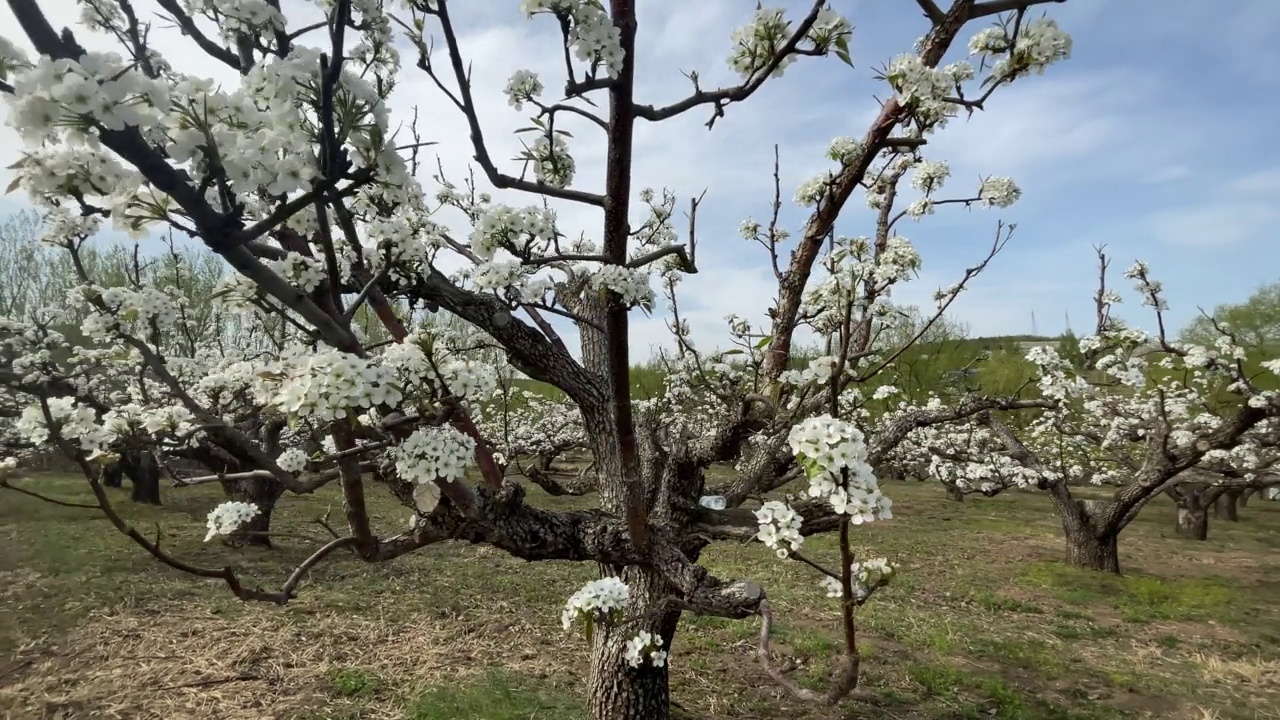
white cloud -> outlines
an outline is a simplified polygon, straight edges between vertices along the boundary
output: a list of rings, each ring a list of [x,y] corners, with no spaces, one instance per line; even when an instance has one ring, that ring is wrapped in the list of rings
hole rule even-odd
[[[1089,189],[1099,178],[1145,184],[1153,192],[1186,187],[1174,181],[1202,175],[1220,131],[1212,131],[1213,112],[1169,113],[1167,101],[1177,87],[1158,65],[1133,69],[1104,57],[1080,70],[1071,64],[998,90],[985,112],[957,119],[925,148],[927,156],[952,162],[957,189],[968,188],[979,175],[1012,175],[1025,189],[1035,215],[1020,210],[983,216],[944,210],[903,232],[919,237],[930,274],[901,290],[901,298],[930,306],[934,288],[952,283],[983,248],[953,238],[986,238],[997,216],[1021,221],[1020,255],[1000,258],[957,305],[956,314],[981,333],[1026,330],[1030,307],[1051,309],[1079,289],[1034,278],[1062,276],[1054,258],[1080,250],[1083,266],[1091,260],[1083,239],[1067,250],[1047,250],[1041,237],[1089,236],[1099,225],[1185,244],[1211,235],[1219,242],[1241,242],[1277,219],[1263,195],[1280,182],[1280,170],[1237,179],[1231,190],[1193,206],[1166,197],[1108,219],[1082,213],[1074,191]],[[836,3],[855,22],[855,73],[832,59],[802,59],[745,104],[731,106],[712,132],[703,127],[711,108],[701,107],[669,122],[637,124],[633,187],[669,187],[686,199],[708,190],[698,215],[702,272],[683,283],[682,306],[698,337],[723,338],[723,317],[731,312],[759,321],[776,286],[761,251],[737,238],[737,226],[745,216],[765,217],[772,195],[773,144],[780,144],[784,222],[796,232],[805,214],[788,204],[798,184],[827,167],[822,152],[834,135],[862,136],[885,89],[871,78],[875,68],[906,47],[924,25],[912,3],[891,11],[870,4]],[[514,69],[539,71],[553,99],[564,80],[556,24],[544,16],[526,21],[514,0],[493,0],[485,3],[457,3],[454,14],[462,49],[471,65],[480,120],[491,156],[504,171],[518,175],[516,128],[527,124],[525,115],[510,108],[500,91]],[[640,4],[638,101],[661,105],[681,99],[692,87],[680,72],[698,70],[704,88],[735,80],[726,63],[731,29],[749,20],[755,4],[734,0],[689,3],[654,0]],[[403,48],[405,72],[392,102],[393,117],[406,122],[417,105],[423,139],[441,143],[429,149],[427,167],[433,170],[435,154],[451,179],[459,182],[474,162],[465,118],[414,64],[414,52]],[[600,190],[605,162],[600,130],[582,120],[568,120],[578,170],[576,188]],[[235,83],[235,73],[194,52],[188,38],[157,29],[153,40],[178,68]],[[602,213],[597,209],[555,201],[564,229],[598,237]],[[1108,21],[1100,3],[1085,1],[1063,18],[1068,30],[1075,23],[1092,31]],[[636,350],[667,339],[661,318],[645,319],[635,314]],[[859,196],[838,224],[842,234],[869,233]],[[79,15],[73,0],[44,0],[39,4],[57,25]],[[10,128],[0,128],[0,163],[11,164],[20,146]],[[0,26],[14,40],[16,24],[8,7],[0,4]],[[316,12],[308,2],[285,0],[285,13]],[[514,193],[494,193],[504,202],[527,205],[536,199]],[[144,18],[155,10],[151,0],[135,3]],[[1167,200],[1170,210],[1157,216],[1146,209]],[[92,47],[111,47],[106,41],[91,42],[81,29],[79,39]]]
[[[1186,248],[1205,248],[1243,245],[1256,241],[1274,242],[1276,228],[1280,223],[1280,207],[1275,203],[1280,194],[1280,166],[1247,173],[1220,185],[1211,184],[1196,202],[1168,206],[1147,215],[1139,222],[1140,232],[1161,243]]]
[[[1280,197],[1280,166],[1252,172],[1248,172],[1232,181],[1228,185],[1228,191],[1232,193],[1238,193],[1255,196],[1261,199]]]
[[[952,162],[959,178],[963,172],[1010,175],[1024,185],[1046,190],[1053,185],[1099,169],[1096,164],[1109,161],[1117,166],[1125,162],[1123,155],[1142,150],[1136,119],[1150,93],[1150,83],[1132,73],[1120,70],[1097,74],[1050,75],[1025,79],[995,91],[986,111],[975,112],[971,118],[956,118],[929,150]],[[1089,160],[1086,172],[1077,163],[1084,158]]]
[[[1273,234],[1280,220],[1280,210],[1273,201],[1225,199],[1219,202],[1198,206],[1171,208],[1153,215],[1148,219],[1146,230],[1154,238],[1170,245],[1185,247],[1207,247],[1242,244],[1263,238],[1265,233]]]
[[[1173,182],[1186,179],[1193,175],[1192,169],[1185,165],[1169,165],[1158,169],[1154,171],[1149,175],[1140,181],[1145,184],[1157,184]]]

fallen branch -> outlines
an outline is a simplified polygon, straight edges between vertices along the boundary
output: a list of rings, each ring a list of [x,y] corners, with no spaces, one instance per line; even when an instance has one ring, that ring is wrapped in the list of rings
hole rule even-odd
[[[774,663],[770,651],[770,636],[772,624],[772,613],[767,600],[760,600],[758,611],[761,618],[761,631],[757,654],[770,678],[798,698],[805,701],[833,705],[851,694],[857,686],[859,666],[858,658],[854,656],[842,656],[840,666],[835,673],[835,685],[826,693],[820,693],[800,686],[786,676],[783,670]]]

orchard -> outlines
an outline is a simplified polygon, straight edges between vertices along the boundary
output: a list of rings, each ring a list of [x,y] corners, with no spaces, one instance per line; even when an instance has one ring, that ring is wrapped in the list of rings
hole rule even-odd
[[[1170,551],[1209,537],[1210,508],[1232,523],[1251,494],[1271,498],[1280,439],[1277,348],[1212,313],[1182,336],[1165,324],[1169,300],[1153,269],[1137,261],[1117,281],[1107,249],[1099,247],[1094,328],[1072,348],[1037,345],[1001,355],[1016,382],[959,387],[938,377],[995,364],[995,355],[953,362],[942,355],[956,301],[1035,224],[1008,219],[1024,192],[1012,177],[957,178],[933,142],[976,113],[1000,113],[1002,92],[1039,81],[1072,56],[1073,38],[1053,17],[1062,0],[902,1],[921,37],[890,58],[859,57],[855,21],[823,0],[784,10],[741,3],[739,28],[716,42],[738,81],[712,88],[691,71],[688,93],[663,105],[638,93],[645,60],[636,0],[519,0],[519,12],[560,39],[540,49],[561,67],[553,76],[513,63],[505,87],[474,83],[458,0],[155,0],[81,0],[71,18],[36,0],[8,0],[14,21],[0,36],[0,89],[8,124],[24,142],[9,187],[31,206],[5,226],[0,315],[0,502],[54,502],[106,518],[94,527],[199,590],[194,606],[220,593],[279,612],[313,603],[332,567],[390,565],[471,545],[522,561],[529,576],[568,561],[592,577],[554,598],[564,645],[587,654],[579,695],[593,720],[660,720],[673,716],[672,670],[682,665],[682,628],[714,618],[748,627],[752,670],[790,703],[860,716],[885,649],[867,652],[863,619],[887,593],[913,594],[909,558],[867,547],[871,528],[914,521],[894,489],[976,498],[953,511],[1024,496],[1060,524],[1059,562],[1089,574],[1120,575],[1128,528],[1155,498],[1172,499]],[[787,83],[790,67],[810,63],[853,65],[879,82],[878,110],[868,124],[832,123],[825,157],[771,157],[775,202],[740,220],[732,252],[698,217],[716,197],[638,184],[636,137],[689,115],[705,119],[705,134],[752,108],[762,87]],[[685,299],[688,278],[746,252],[776,280],[765,317],[729,316],[720,335],[700,338]],[[959,240],[973,260],[921,309],[898,300],[928,260],[907,235],[951,212],[989,217],[989,236]],[[774,643],[797,605],[827,608],[822,672],[801,682]],[[500,157],[482,111],[491,93],[524,118],[516,158]],[[140,522],[136,504],[166,507],[200,497],[203,533]],[[302,534],[279,518],[308,497],[325,497],[331,508]],[[663,318],[668,338],[654,355],[638,343],[637,318]],[[765,576],[704,558],[746,543]],[[456,177],[434,158],[438,145],[465,149],[470,172]],[[824,166],[797,189],[782,186],[779,162]],[[779,572],[805,574],[803,597],[770,586]],[[270,576],[255,558],[282,557],[301,545],[306,551]],[[419,102],[403,89],[426,81],[441,102]],[[923,353],[940,363],[926,382],[918,373]],[[466,132],[442,137],[443,117],[461,121]],[[1127,323],[1117,315],[1125,293],[1136,307]],[[863,228],[848,221],[854,205],[873,220]],[[378,508],[399,507],[393,524]]]

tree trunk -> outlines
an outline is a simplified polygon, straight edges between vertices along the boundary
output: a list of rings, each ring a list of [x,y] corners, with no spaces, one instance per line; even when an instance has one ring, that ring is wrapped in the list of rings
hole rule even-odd
[[[1177,508],[1176,524],[1175,528],[1178,535],[1190,539],[1202,541],[1207,540],[1208,520],[1208,509],[1195,502],[1188,503],[1180,503]]]
[[[1104,526],[1099,523],[1107,514],[1110,503],[1104,500],[1090,499],[1077,500],[1072,497],[1065,485],[1056,485],[1049,488],[1063,526],[1066,544],[1065,560],[1069,566],[1120,575],[1118,553],[1118,536],[1123,527],[1123,522],[1117,522]]]
[[[680,611],[668,611],[650,621],[632,624],[605,632],[596,632],[593,636],[588,692],[590,715],[593,720],[670,720],[670,694],[668,666],[656,667],[646,658],[639,667],[631,667],[624,658],[625,644],[641,630],[645,630],[662,639],[662,648],[668,651],[680,619]],[[630,586],[632,599],[627,615],[643,616],[652,615],[654,610],[671,593],[662,591],[665,586],[660,577],[639,568],[627,568],[620,577]]]
[[[246,545],[262,547],[268,549],[273,547],[269,533],[270,529],[271,514],[274,507],[274,499],[270,503],[256,502],[260,510],[259,514],[255,515],[250,521],[234,532],[231,537],[232,541]]]
[[[1246,507],[1250,498],[1258,492],[1257,488],[1253,487],[1248,487],[1243,489],[1239,497],[1238,502],[1238,507]]]
[[[1176,534],[1185,538],[1203,541],[1207,539],[1209,506],[1216,505],[1223,489],[1196,482],[1183,482],[1172,488],[1169,493],[1175,501],[1177,510],[1175,525]]]
[[[1225,491],[1214,501],[1214,517],[1233,522],[1238,521],[1238,503],[1243,493],[1242,489],[1236,489],[1232,488]]]
[[[161,467],[152,453],[144,450],[132,450],[122,454],[120,465],[125,473],[129,476],[132,485],[131,500],[135,502],[157,505],[161,505],[160,488]]]
[[[283,486],[274,480],[259,478],[243,479],[224,483],[224,488],[230,500],[253,503],[259,508],[259,513],[229,537],[233,543],[269,548],[273,547],[269,533],[272,513],[276,502],[283,493]]]
[[[948,484],[946,487],[946,493],[948,498],[956,502],[965,502],[965,493],[959,488],[953,485]]]
[[[123,486],[123,476],[124,472],[119,462],[115,464],[102,469],[102,482],[105,487],[120,488]]]
[[[544,472],[550,472],[552,468],[553,462],[555,457],[553,453],[547,453],[537,457],[533,466]]]
[[[1082,528],[1074,533],[1068,533],[1066,540],[1066,561],[1068,565],[1079,568],[1116,574],[1120,573],[1118,554],[1118,535],[1106,533],[1100,537],[1089,528]]]

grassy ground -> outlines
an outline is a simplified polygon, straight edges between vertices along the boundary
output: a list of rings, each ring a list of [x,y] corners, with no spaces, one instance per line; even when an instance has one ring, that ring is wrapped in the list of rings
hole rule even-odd
[[[0,718],[375,719],[426,720],[580,718],[586,665],[583,640],[560,633],[557,608],[594,570],[582,564],[521,562],[485,547],[442,545],[379,567],[337,556],[316,570],[297,601],[283,608],[238,603],[221,586],[161,567],[90,510],[62,508],[6,491],[0,504]],[[1280,503],[1253,502],[1235,523],[1213,522],[1208,543],[1171,539],[1172,506],[1156,501],[1122,539],[1123,579],[1064,568],[1058,527],[1046,498],[1018,493],[956,505],[934,485],[890,484],[898,518],[857,531],[864,552],[898,560],[903,573],[863,611],[865,698],[836,710],[804,706],[770,685],[753,658],[757,623],[691,617],[683,625],[672,654],[675,699],[686,718],[701,718],[1101,720],[1130,717],[1208,719],[1280,718]],[[813,573],[751,544],[717,546],[706,561],[722,577],[751,577],[769,590],[778,623],[775,645],[804,683],[821,684],[837,641],[836,606],[819,592]],[[232,563],[273,589],[312,546],[302,539],[282,538],[276,551],[240,550],[202,542],[204,515],[218,499],[211,488],[168,490],[164,509],[137,507],[120,495],[118,505],[142,528],[164,527],[164,544],[183,558],[206,565]],[[337,495],[327,493],[285,501],[277,512],[277,529],[314,535],[329,504],[341,515]],[[27,485],[66,499],[87,499],[79,481],[41,477]],[[373,506],[379,531],[397,532],[407,512],[381,499]],[[814,539],[809,554],[831,554],[830,541]],[[536,494],[544,505],[564,503]]]

